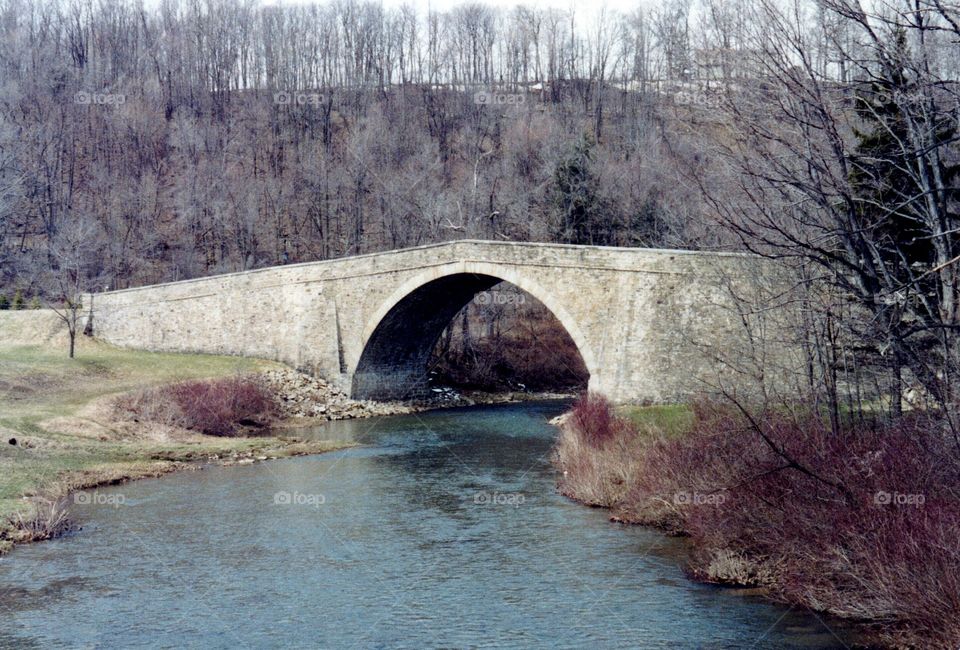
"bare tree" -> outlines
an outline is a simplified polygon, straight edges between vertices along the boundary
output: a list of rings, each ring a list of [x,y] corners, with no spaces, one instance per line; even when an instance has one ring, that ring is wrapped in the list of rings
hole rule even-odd
[[[54,237],[49,250],[50,265],[44,274],[46,278],[48,300],[47,304],[66,325],[69,338],[69,357],[74,359],[76,337],[83,319],[83,306],[82,295],[95,285],[91,279],[96,273],[95,255],[98,247],[98,224],[86,217],[75,217],[66,222]]]
[[[907,34],[899,23],[876,29],[885,22],[852,4],[828,6],[841,19],[853,22],[870,57],[855,61],[859,83],[847,87],[823,76],[807,37],[805,6],[798,1],[786,7],[765,0],[756,4],[750,41],[766,83],[729,94],[725,105],[728,131],[717,151],[733,166],[740,199],[735,201],[716,187],[704,187],[723,223],[737,233],[748,250],[796,263],[804,276],[851,301],[853,310],[830,321],[846,330],[826,337],[831,346],[837,338],[861,342],[861,361],[880,363],[888,368],[891,409],[898,414],[908,372],[949,415],[953,411],[958,360],[955,336],[958,330],[956,247],[958,168],[952,113],[954,104],[940,89],[943,85],[923,62],[926,54],[918,34]]]

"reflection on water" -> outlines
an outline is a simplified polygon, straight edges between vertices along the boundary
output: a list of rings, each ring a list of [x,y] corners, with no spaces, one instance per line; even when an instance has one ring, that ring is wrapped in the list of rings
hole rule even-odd
[[[563,409],[561,402],[450,410],[417,415],[331,423],[313,432],[318,437],[359,441],[367,446],[324,455],[179,474],[101,490],[123,495],[123,505],[74,507],[84,529],[68,538],[19,548],[0,563],[0,647],[464,647],[821,648],[844,647],[840,630],[836,635],[816,617],[685,580],[682,573],[683,543],[646,529],[608,524],[604,511],[585,508],[557,496],[548,456],[554,431],[545,421]]]

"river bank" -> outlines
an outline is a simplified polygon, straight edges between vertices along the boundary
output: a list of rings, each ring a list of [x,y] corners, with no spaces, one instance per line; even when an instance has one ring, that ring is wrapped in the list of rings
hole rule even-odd
[[[247,464],[285,457],[321,453],[344,447],[345,443],[303,438],[298,431],[329,421],[411,413],[433,408],[515,400],[513,395],[464,395],[442,390],[435,401],[414,404],[355,401],[322,380],[269,361],[207,355],[149,353],[119,349],[85,337],[78,337],[76,359],[67,358],[67,337],[57,316],[45,310],[0,311],[0,556],[16,544],[53,537],[70,492],[213,465]],[[268,431],[248,428],[235,438],[206,435],[131,411],[126,405],[130,398],[153,392],[158,395],[152,410],[168,410],[162,388],[186,381],[216,381],[239,377],[254,377],[269,389],[278,406]]]
[[[609,509],[611,521],[655,527],[672,536],[685,536],[692,550],[687,575],[700,582],[750,588],[775,601],[853,621],[863,629],[866,642],[875,647],[956,649],[960,643],[960,547],[960,505],[955,491],[960,470],[951,440],[924,418],[910,418],[833,433],[820,417],[772,412],[746,423],[741,413],[721,404],[697,403],[682,418],[668,417],[674,428],[662,426],[660,408],[635,409],[630,418],[597,395],[577,402],[571,411],[554,421],[560,430],[553,461],[560,471],[559,492],[581,503]]]
[[[81,490],[215,464],[253,463],[272,458],[319,453],[342,447],[341,443],[302,439],[292,430],[276,436],[215,437],[153,423],[130,421],[115,407],[118,397],[173,382],[283,371],[279,364],[254,360],[203,355],[157,354],[120,350],[80,336],[76,359],[67,358],[65,333],[55,315],[40,310],[25,312],[0,312],[0,555],[17,544],[47,537],[64,500],[73,490]]]

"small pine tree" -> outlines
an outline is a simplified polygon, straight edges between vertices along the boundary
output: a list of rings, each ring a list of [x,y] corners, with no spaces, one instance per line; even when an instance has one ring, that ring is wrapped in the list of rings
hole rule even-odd
[[[628,241],[631,246],[650,247],[656,247],[662,245],[664,241],[664,234],[667,228],[663,215],[663,211],[655,194],[652,190],[630,219],[629,237]]]
[[[568,155],[557,164],[554,173],[554,202],[560,218],[558,235],[561,242],[573,244],[611,244],[615,238],[612,225],[600,195],[600,181],[593,170],[592,149],[593,143],[587,136],[583,136],[573,146]]]
[[[41,300],[40,300],[39,296],[35,296],[30,300],[29,308],[33,310],[38,310],[42,308]]]
[[[12,303],[12,310],[23,310],[25,307],[25,300],[22,294],[22,291],[18,290],[15,293]]]
[[[8,299],[5,294],[0,294],[0,310],[7,310],[11,307]]]
[[[919,102],[920,88],[910,78],[903,63],[908,59],[906,36],[901,30],[894,36],[897,55],[887,71],[856,94],[856,110],[861,120],[861,127],[854,130],[858,142],[852,161],[850,181],[856,195],[859,226],[875,245],[888,270],[904,284],[934,265],[936,258],[934,237],[925,214],[928,197],[913,176],[918,168],[925,167],[925,173],[943,178],[950,189],[949,196],[940,197],[946,207],[960,198],[955,184],[960,175],[960,167],[941,161],[937,169],[929,168],[920,153],[911,148],[910,125],[904,107]],[[934,114],[927,124],[937,145],[943,145],[956,139],[955,121]],[[945,214],[953,223],[960,215],[947,209]]]
[[[885,275],[912,291],[906,294],[916,311],[938,314],[944,294],[940,289],[938,276],[931,272],[939,260],[938,246],[953,246],[951,233],[960,221],[960,214],[955,207],[960,196],[960,166],[948,163],[946,156],[928,157],[920,148],[945,149],[957,136],[953,113],[939,110],[912,78],[905,63],[910,59],[906,37],[902,30],[894,35],[894,53],[884,71],[856,94],[856,108],[861,127],[855,129],[857,144],[851,163],[850,182],[856,204],[857,232],[866,239],[880,261]],[[894,338],[902,340],[913,325],[911,311],[891,308],[883,320]],[[893,394],[900,395],[903,385],[902,373],[905,361],[900,353],[888,354]],[[941,343],[932,337],[915,337],[913,345],[924,354]],[[942,179],[944,188],[931,197],[924,183],[916,179],[924,177]],[[932,199],[943,208],[935,219],[931,218],[927,203]],[[891,401],[892,412],[900,415],[901,399],[895,396]],[[916,132],[929,141],[920,147],[912,136]]]

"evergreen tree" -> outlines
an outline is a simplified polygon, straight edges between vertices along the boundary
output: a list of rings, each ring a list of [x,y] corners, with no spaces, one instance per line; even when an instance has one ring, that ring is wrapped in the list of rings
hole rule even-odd
[[[664,242],[664,235],[667,228],[662,209],[655,193],[652,190],[630,219],[630,223],[627,244],[631,246],[644,247],[655,247],[662,246]]]
[[[947,348],[946,329],[928,325],[950,321],[950,314],[944,314],[943,305],[954,302],[954,286],[945,286],[934,269],[944,265],[955,255],[955,231],[960,219],[957,209],[959,166],[949,164],[943,155],[956,136],[956,124],[948,113],[938,111],[930,93],[920,87],[910,73],[909,54],[904,33],[895,34],[890,56],[884,62],[883,72],[856,94],[855,101],[862,128],[854,130],[858,142],[850,161],[856,224],[848,235],[861,239],[880,272],[885,290],[873,287],[876,321],[888,330],[882,345],[891,352],[885,355],[890,368],[895,396],[902,393],[902,368],[908,364],[941,399],[946,398],[939,379],[923,364],[909,363],[928,356],[932,350]],[[893,412],[900,413],[900,399],[891,400]]]
[[[593,143],[588,136],[582,136],[573,146],[569,154],[558,163],[554,173],[554,202],[559,215],[558,240],[564,243],[608,245],[614,243],[614,234],[611,220],[607,219],[600,193],[599,179],[592,170],[592,149]]]
[[[924,93],[910,77],[904,64],[908,55],[905,35],[901,32],[895,36],[894,54],[889,61],[885,73],[855,94],[856,108],[862,127],[855,129],[857,144],[852,160],[851,182],[857,203],[857,218],[862,234],[876,249],[885,269],[904,285],[935,265],[936,259],[935,237],[939,234],[932,227],[926,203],[929,196],[916,180],[921,170],[947,180],[952,196],[940,198],[948,205],[957,199],[958,167],[947,164],[942,157],[937,158],[939,169],[931,169],[926,151],[919,150],[911,138],[908,117],[922,115]],[[921,124],[933,132],[934,147],[946,146],[955,136],[956,128],[954,120],[934,122],[921,119]],[[954,222],[959,216],[954,211],[948,218]]]

